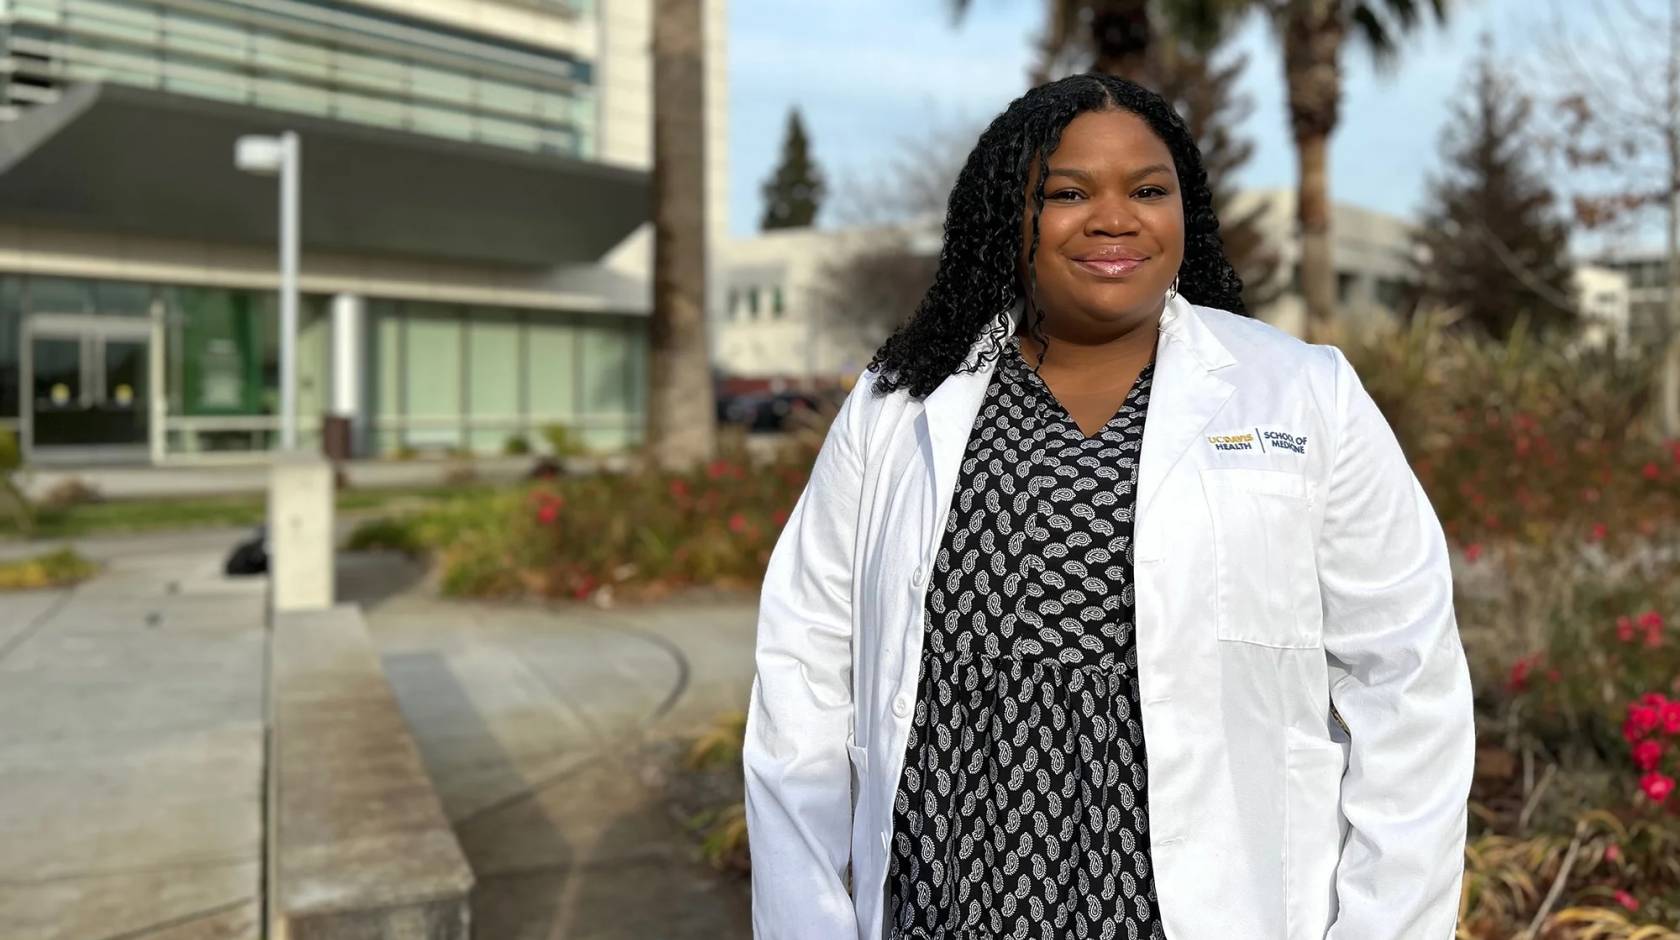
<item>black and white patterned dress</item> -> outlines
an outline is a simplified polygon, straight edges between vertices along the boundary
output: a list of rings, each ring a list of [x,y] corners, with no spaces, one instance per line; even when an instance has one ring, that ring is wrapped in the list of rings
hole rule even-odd
[[[1088,440],[1010,338],[1004,349],[971,431],[928,594],[917,704],[894,808],[894,835],[888,871],[890,936],[910,940],[994,940],[998,938],[1163,938],[1148,848],[1145,751],[1138,700],[1131,543],[1136,477],[1154,362],[1145,365],[1120,409]]]

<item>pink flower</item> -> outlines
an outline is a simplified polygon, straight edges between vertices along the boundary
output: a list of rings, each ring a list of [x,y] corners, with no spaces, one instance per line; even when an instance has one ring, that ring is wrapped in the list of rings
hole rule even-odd
[[[1643,776],[1640,781],[1640,786],[1645,795],[1653,801],[1659,803],[1663,803],[1673,791],[1675,786],[1675,780],[1657,771],[1651,771]]]
[[[1625,615],[1618,617],[1616,623],[1616,630],[1618,639],[1622,642],[1631,642],[1634,637],[1634,624],[1632,618]]]
[[[1661,742],[1656,739],[1652,738],[1643,740],[1634,746],[1632,755],[1635,765],[1642,771],[1650,771],[1656,769],[1662,757],[1663,749]]]
[[[1562,681],[1562,675],[1559,669],[1553,668],[1547,671],[1546,676],[1548,681],[1553,684],[1556,684]]]
[[[1660,468],[1654,461],[1646,463],[1643,467],[1641,472],[1645,479],[1650,480],[1657,480],[1660,475]]]
[[[1637,621],[1639,627],[1648,631],[1661,631],[1664,626],[1664,619],[1658,611],[1653,609],[1640,614]]]
[[[1479,543],[1471,543],[1465,547],[1465,554],[1467,559],[1472,562],[1477,561],[1483,553],[1483,546]]]
[[[538,522],[544,525],[552,525],[557,519],[560,504],[556,501],[552,502],[546,502],[539,507],[536,515]]]
[[[740,513],[733,513],[728,521],[728,526],[731,532],[739,534],[745,530],[747,526],[746,518]]]
[[[1615,900],[1625,908],[1630,911],[1637,911],[1640,905],[1638,900],[1626,890],[1621,889],[1617,889],[1614,894]]]
[[[1589,537],[1591,541],[1603,541],[1607,536],[1608,532],[1607,525],[1601,521],[1593,524]]]
[[[678,478],[673,478],[669,483],[669,493],[672,498],[679,501],[685,499],[689,494],[688,484],[685,480]]]
[[[789,517],[788,511],[783,509],[776,509],[772,515],[772,521],[778,528],[784,525]]]
[[[1605,860],[1614,862],[1620,860],[1622,856],[1622,852],[1618,843],[1611,843],[1605,848],[1604,855]]]
[[[1638,701],[1641,705],[1659,709],[1669,702],[1662,693],[1653,691],[1643,694]]]

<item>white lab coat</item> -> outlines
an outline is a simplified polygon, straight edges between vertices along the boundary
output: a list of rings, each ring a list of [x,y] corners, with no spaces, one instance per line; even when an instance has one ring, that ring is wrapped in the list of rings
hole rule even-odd
[[[1149,843],[1165,932],[1169,940],[1450,940],[1458,911],[1474,743],[1470,680],[1456,624],[1447,547],[1437,517],[1383,417],[1338,348],[1305,343],[1258,321],[1172,298],[1163,312],[1139,471],[1134,537],[1138,677],[1148,761]],[[949,377],[922,402],[901,390],[876,399],[866,370],[840,410],[771,556],[763,584],[744,755],[755,935],[762,940],[876,940],[885,934],[887,845],[919,678],[925,595],[969,432],[992,373],[990,366]]]

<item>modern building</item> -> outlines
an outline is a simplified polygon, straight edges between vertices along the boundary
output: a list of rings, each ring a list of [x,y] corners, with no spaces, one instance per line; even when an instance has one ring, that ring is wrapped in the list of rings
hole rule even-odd
[[[1667,265],[1665,256],[1659,252],[1638,252],[1618,255],[1600,260],[1602,267],[1622,273],[1625,277],[1628,296],[1627,333],[1630,342],[1643,346],[1659,346],[1667,334],[1665,328],[1667,301]]]
[[[300,430],[305,447],[318,441],[323,414],[351,417],[358,454],[437,448],[490,453],[551,424],[564,424],[603,450],[634,444],[642,436],[651,260],[652,0],[0,0],[0,428],[14,430],[32,462],[249,459],[275,446],[278,424],[277,181],[236,169],[233,142],[244,134],[295,131],[301,136],[301,331],[298,358]],[[708,226],[724,232],[727,131],[723,0],[707,2]]]

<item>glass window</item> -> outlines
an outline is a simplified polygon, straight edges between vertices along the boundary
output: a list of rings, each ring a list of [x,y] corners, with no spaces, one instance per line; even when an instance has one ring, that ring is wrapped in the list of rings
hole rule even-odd
[[[300,296],[298,347],[297,351],[298,391],[297,410],[300,428],[313,426],[314,420],[328,411],[332,403],[330,351],[331,335],[330,298],[322,295]]]
[[[95,311],[102,314],[138,316],[149,316],[155,288],[149,284],[119,281],[93,281],[92,286],[94,298]]]
[[[32,313],[91,313],[96,311],[92,281],[82,279],[51,277],[30,277],[29,282],[29,306]]]
[[[758,319],[759,307],[759,289],[755,286],[748,289],[748,310],[750,319],[754,320]]]
[[[472,79],[464,74],[411,63],[410,70],[410,81],[414,94],[446,102],[470,104],[472,100]]]
[[[575,419],[577,408],[576,332],[572,319],[557,315],[532,312],[526,321],[525,368],[528,379],[528,413],[532,427],[539,430],[546,424],[557,423],[571,425]]]
[[[580,331],[585,423],[582,436],[588,447],[599,450],[615,450],[628,445],[627,418],[632,408],[629,389],[633,377],[630,370],[631,348],[629,331],[616,322],[584,326]]]
[[[21,327],[23,285],[21,276],[0,275],[0,422],[13,420],[20,415],[19,383],[21,378],[19,346]]]
[[[461,444],[460,417],[463,413],[462,389],[462,324],[457,309],[442,305],[409,304],[403,348],[404,364],[404,395],[408,425],[406,441],[412,445],[457,446]]]
[[[494,453],[500,451],[509,435],[521,430],[522,423],[520,393],[520,326],[514,314],[493,308],[478,308],[470,311],[467,327],[468,370],[467,408],[470,416],[469,445],[474,451]]]
[[[782,318],[785,312],[783,289],[781,285],[775,285],[772,289],[772,295],[771,308],[774,317],[778,319]]]
[[[177,339],[167,351],[171,366],[170,374],[179,377],[180,413],[191,416],[224,415],[251,415],[268,413],[269,396],[264,377],[265,359],[271,358],[267,341],[277,319],[274,295],[262,292],[208,288],[168,288],[164,294]]]
[[[366,385],[370,398],[367,408],[375,423],[374,446],[378,453],[394,452],[403,442],[399,423],[403,415],[401,392],[403,382],[401,305],[395,301],[372,299],[367,302],[366,313],[370,324],[366,366]]]

